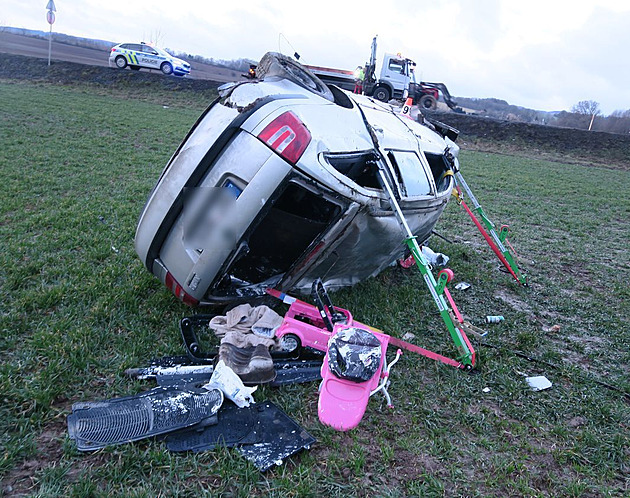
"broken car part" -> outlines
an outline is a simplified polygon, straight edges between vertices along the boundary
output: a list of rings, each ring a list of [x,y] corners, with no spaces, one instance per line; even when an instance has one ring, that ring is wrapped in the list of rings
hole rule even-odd
[[[98,402],[85,402],[75,403],[72,408],[73,412],[67,418],[69,437],[73,439],[80,451],[93,451],[107,446],[139,440],[199,424],[217,413],[223,402],[223,393],[218,390],[199,389],[192,386],[176,386],[172,387],[159,387],[137,395]]]
[[[188,451],[197,452],[211,450],[218,446],[237,447],[238,452],[253,463],[262,473],[277,465],[281,465],[286,459],[304,449],[308,449],[317,441],[313,437],[273,403],[267,401],[245,408],[239,409],[228,401],[219,412],[217,423],[198,430],[193,429],[169,434],[166,440],[168,449],[175,452]]]

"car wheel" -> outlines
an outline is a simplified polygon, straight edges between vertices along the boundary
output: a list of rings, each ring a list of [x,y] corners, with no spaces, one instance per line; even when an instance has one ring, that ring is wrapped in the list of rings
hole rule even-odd
[[[437,108],[437,102],[435,98],[433,96],[429,95],[423,95],[420,99],[419,103],[419,107],[422,109],[427,110],[436,110]]]
[[[296,61],[282,54],[273,52],[268,52],[262,58],[256,69],[257,78],[263,79],[267,77],[275,77],[287,79],[308,90],[334,103],[334,96],[327,86],[316,76],[309,70]]]
[[[164,62],[161,66],[160,68],[162,72],[166,75],[168,75],[172,74],[173,70],[173,68],[171,64],[167,62]]]
[[[130,66],[130,69],[133,70],[137,71],[141,69],[140,68],[139,66]]]
[[[388,102],[390,99],[390,94],[389,89],[383,86],[379,86],[374,90],[373,97],[376,99],[383,102]]]
[[[124,69],[127,65],[127,61],[125,57],[121,55],[122,56],[117,56],[115,60],[116,66],[120,69]]]

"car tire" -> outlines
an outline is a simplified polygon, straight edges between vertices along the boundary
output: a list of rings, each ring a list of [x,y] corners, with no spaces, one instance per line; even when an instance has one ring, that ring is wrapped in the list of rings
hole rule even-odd
[[[136,71],[140,70],[140,67],[139,66],[131,65],[129,66],[131,70],[135,70]]]
[[[169,75],[173,73],[173,67],[170,63],[166,62],[164,62],[160,67],[161,71],[166,75]]]
[[[419,103],[419,107],[424,110],[436,110],[437,108],[437,101],[433,96],[429,95],[424,95],[420,98]]]
[[[388,102],[391,98],[389,89],[387,87],[383,86],[379,86],[374,90],[373,95],[373,97],[377,100],[384,102]]]
[[[121,55],[120,55],[116,57],[115,62],[116,66],[120,69],[125,69],[123,68],[127,67],[127,61],[125,57]]]
[[[262,79],[274,77],[286,79],[334,103],[334,96],[328,87],[316,76],[311,71],[304,67],[298,62],[282,54],[274,52],[268,52],[262,58],[257,66],[256,71],[257,78]]]

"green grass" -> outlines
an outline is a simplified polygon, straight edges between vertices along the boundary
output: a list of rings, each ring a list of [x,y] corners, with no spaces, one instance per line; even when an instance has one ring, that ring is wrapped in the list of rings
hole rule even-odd
[[[147,195],[169,157],[207,103],[207,99],[178,101],[165,92],[144,97],[104,90],[98,95],[78,89],[0,82],[0,351],[0,474],[3,491],[50,496],[124,495],[135,496],[221,494],[246,495],[381,495],[385,496],[622,495],[628,492],[630,473],[629,400],[593,381],[599,379],[630,392],[626,366],[630,363],[629,288],[630,172],[463,151],[463,173],[493,220],[511,222],[523,269],[530,275],[531,287],[521,288],[497,269],[497,261],[458,206],[451,202],[436,229],[456,242],[432,241],[432,248],[449,254],[456,281],[470,281],[470,290],[452,293],[466,317],[479,326],[487,314],[504,314],[506,321],[490,326],[487,341],[502,349],[478,347],[479,374],[469,375],[407,353],[392,373],[395,410],[389,412],[378,397],[372,400],[360,428],[344,435],[322,427],[316,419],[316,384],[260,389],[255,397],[275,401],[319,439],[318,445],[264,476],[229,449],[184,456],[170,454],[160,442],[145,441],[88,454],[78,454],[66,436],[65,419],[73,402],[120,396],[149,388],[149,383],[131,382],[122,375],[125,368],[144,365],[153,357],[183,353],[176,322],[190,312],[144,269],[133,249],[134,226]],[[392,268],[378,277],[334,296],[339,305],[350,308],[357,318],[398,336],[414,331],[417,343],[453,356],[453,350],[416,271]],[[522,373],[547,375],[555,385],[548,391],[533,393],[524,384]],[[509,351],[527,352],[557,366],[526,362]],[[560,331],[545,332],[551,325],[560,325]]]

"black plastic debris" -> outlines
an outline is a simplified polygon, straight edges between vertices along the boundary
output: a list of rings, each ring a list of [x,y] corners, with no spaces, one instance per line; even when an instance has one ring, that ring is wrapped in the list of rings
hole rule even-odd
[[[303,383],[322,380],[321,374],[322,360],[289,360],[283,361],[279,360],[275,360],[274,365],[276,373],[276,378],[270,385],[275,387],[288,384],[299,383]]]
[[[261,437],[261,441],[257,443],[240,445],[237,450],[240,454],[254,464],[260,471],[264,472],[275,466],[279,466],[288,458],[305,449],[309,449],[316,442],[315,438],[271,402],[266,402],[255,406],[258,410],[259,424],[257,428],[257,434]]]
[[[373,378],[381,363],[382,347],[380,342],[374,334],[362,328],[350,327],[341,330],[330,339],[328,351],[328,364],[331,371],[340,378],[356,382],[363,382]]]
[[[281,465],[286,459],[304,449],[309,449],[317,440],[275,405],[268,401],[240,409],[228,401],[219,412],[217,424],[207,426],[199,430],[191,429],[170,434],[166,438],[168,449],[175,452],[188,451],[197,452],[211,450],[219,446],[234,447],[244,457],[253,463],[260,471],[264,472],[277,465]]]
[[[218,446],[232,447],[238,444],[257,443],[259,438],[255,430],[258,424],[257,410],[259,406],[251,405],[250,407],[240,408],[227,399],[224,405],[217,415],[217,423],[203,428],[194,428],[175,432],[167,435],[166,440],[167,446],[170,451],[177,452],[189,451],[198,452],[211,450]]]
[[[180,363],[175,363],[168,361],[163,362],[156,360],[146,367],[126,369],[125,373],[130,377],[139,380],[156,380],[157,384],[165,387],[177,385],[198,384],[205,384],[210,380],[213,370],[212,365],[202,364],[196,364],[187,357],[166,357],[167,360],[178,359]],[[276,387],[283,385],[298,383],[303,383],[321,380],[321,372],[322,360],[288,360],[274,359],[275,380],[270,383],[271,386]],[[255,384],[245,382],[246,386]]]
[[[138,440],[193,426],[215,416],[223,402],[223,393],[218,390],[209,390],[197,388],[193,386],[174,386],[170,387],[158,387],[138,395],[97,402],[82,402],[73,404],[73,412],[67,419],[69,436],[76,442],[79,451],[91,451],[114,445]]]

